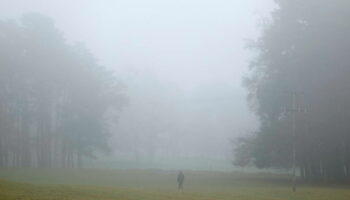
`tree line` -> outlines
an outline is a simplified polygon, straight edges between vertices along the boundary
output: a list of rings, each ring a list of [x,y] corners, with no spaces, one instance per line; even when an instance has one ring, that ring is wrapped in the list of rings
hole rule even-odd
[[[260,168],[291,168],[293,161],[293,149],[295,150],[296,162],[301,178],[307,181],[350,181],[350,175],[350,44],[350,1],[344,0],[275,0],[277,7],[273,12],[270,19],[264,20],[261,37],[249,45],[257,54],[250,66],[251,72],[244,82],[249,93],[248,98],[252,109],[259,118],[261,125],[259,130],[254,133],[235,141],[235,157],[234,164],[241,166],[254,165]]]
[[[68,44],[60,31],[56,29],[52,20],[39,14],[27,14],[22,17],[20,21],[10,20],[0,22],[0,167],[81,167],[83,157],[93,157],[96,151],[108,152],[108,126],[116,111],[122,107],[125,101],[122,84],[115,78],[113,74],[100,65],[84,46],[80,44]]]

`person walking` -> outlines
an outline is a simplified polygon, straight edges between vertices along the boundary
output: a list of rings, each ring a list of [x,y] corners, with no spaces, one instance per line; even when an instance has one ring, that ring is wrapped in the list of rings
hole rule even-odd
[[[184,175],[182,171],[181,170],[178,174],[177,179],[178,185],[178,189],[182,191],[183,189],[183,185],[185,176]]]

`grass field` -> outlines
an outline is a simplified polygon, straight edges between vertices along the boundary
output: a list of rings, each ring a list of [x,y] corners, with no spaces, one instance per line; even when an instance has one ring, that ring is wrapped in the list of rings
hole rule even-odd
[[[176,191],[176,171],[146,170],[94,170],[90,169],[78,170],[57,170],[48,169],[44,170],[0,170],[0,200],[93,200],[200,200],[276,200],[350,200],[350,187],[344,186],[300,185],[296,193],[291,192],[289,181],[289,177],[284,175],[262,174],[251,174],[219,172],[207,172],[185,171],[185,189],[183,193]]]

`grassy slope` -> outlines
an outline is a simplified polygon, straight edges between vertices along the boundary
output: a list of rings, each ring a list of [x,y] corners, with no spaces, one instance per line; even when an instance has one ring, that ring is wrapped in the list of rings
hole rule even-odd
[[[176,172],[167,171],[115,170],[0,170],[0,178],[28,183],[19,183],[4,181],[0,181],[0,199],[3,200],[21,199],[26,200],[43,199],[68,200],[72,199],[81,200],[97,199],[102,200],[113,199],[118,200],[122,200],[126,199],[131,200],[166,200],[170,199],[174,200],[178,199],[189,200],[211,199],[220,200],[230,199],[245,200],[275,200],[273,199],[294,200],[324,200],[346,200],[350,199],[350,188],[337,186],[330,187],[318,186],[301,186],[296,193],[292,193],[287,181],[287,177],[274,175],[260,174],[221,173],[207,172],[186,172],[185,189],[184,193],[177,192],[175,184]]]

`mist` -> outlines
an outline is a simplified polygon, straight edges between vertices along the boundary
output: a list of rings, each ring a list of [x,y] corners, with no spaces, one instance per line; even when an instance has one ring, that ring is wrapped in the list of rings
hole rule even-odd
[[[176,199],[180,200],[227,199],[294,199],[325,200],[331,199],[348,200],[350,195],[350,86],[350,25],[350,1],[346,0],[167,0],[75,0],[16,0],[8,1],[0,0],[0,199],[107,199]]]
[[[35,0],[26,1],[15,0],[3,4],[0,9],[1,20],[20,20],[25,13],[38,13],[50,17],[57,28],[68,43],[82,45],[94,56],[98,65],[102,65],[120,81],[128,103],[116,112],[116,119],[109,122],[109,154],[99,154],[100,159],[85,161],[95,167],[128,168],[154,168],[223,169],[228,170],[232,168],[232,145],[230,140],[256,130],[259,125],[258,121],[248,108],[247,95],[242,86],[242,80],[247,73],[249,61],[253,53],[246,49],[247,40],[255,40],[259,35],[259,20],[269,16],[269,12],[274,8],[274,2],[252,0],[243,2],[235,1],[162,1],[155,0],[149,1],[44,1]]]

